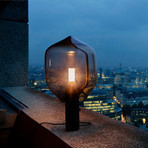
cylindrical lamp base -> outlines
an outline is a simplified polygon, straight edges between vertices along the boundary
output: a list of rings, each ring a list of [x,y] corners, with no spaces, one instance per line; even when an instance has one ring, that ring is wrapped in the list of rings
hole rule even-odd
[[[65,102],[65,106],[66,120],[66,131],[74,131],[79,130],[79,96],[78,91],[74,88],[71,89],[70,87],[67,87]]]

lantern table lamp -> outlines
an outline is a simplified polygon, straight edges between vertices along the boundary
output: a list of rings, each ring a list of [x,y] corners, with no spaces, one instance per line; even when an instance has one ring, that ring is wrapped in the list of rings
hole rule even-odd
[[[94,50],[85,44],[74,38],[70,36],[65,39],[51,46],[46,50],[45,57],[45,68],[46,82],[49,89],[63,102],[65,102],[66,126],[66,131],[74,131],[79,129],[79,101],[83,101],[90,93],[94,88],[96,86],[97,78],[97,70],[95,54]]]

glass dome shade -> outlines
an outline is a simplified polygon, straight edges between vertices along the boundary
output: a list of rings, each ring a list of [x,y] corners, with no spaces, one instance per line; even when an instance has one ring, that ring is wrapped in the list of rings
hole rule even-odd
[[[70,36],[65,39],[51,46],[46,50],[45,57],[45,69],[46,81],[47,85],[51,92],[55,94],[62,102],[65,102],[65,92],[69,83],[72,87],[76,87],[79,92],[79,101],[83,101],[90,93],[96,85],[97,79],[96,59],[94,50],[87,45],[76,39]]]

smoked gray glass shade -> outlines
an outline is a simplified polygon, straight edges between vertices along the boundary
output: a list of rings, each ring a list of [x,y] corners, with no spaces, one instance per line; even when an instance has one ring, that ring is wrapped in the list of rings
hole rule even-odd
[[[51,46],[46,50],[45,57],[45,72],[47,85],[51,92],[52,92],[63,102],[65,102],[65,94],[66,88],[68,83],[75,83],[75,85],[79,91],[79,101],[83,101],[90,93],[93,90],[96,85],[97,81],[97,68],[96,61],[95,52],[92,48],[78,40],[70,36],[63,40]]]

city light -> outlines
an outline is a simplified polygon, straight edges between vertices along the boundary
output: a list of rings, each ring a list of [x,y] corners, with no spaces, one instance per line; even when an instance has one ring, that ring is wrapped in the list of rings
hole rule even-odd
[[[96,88],[97,88],[103,91],[104,90],[107,94],[107,96],[103,95],[102,93],[100,97],[98,97],[100,92],[93,94],[95,95],[89,95],[85,101],[84,98],[84,94],[82,94],[82,97],[79,97],[79,100],[83,101],[83,107],[84,107],[91,110],[105,115],[120,121],[120,117],[122,122],[126,122],[130,124],[135,125],[135,124],[140,127],[140,124],[145,124],[147,128],[148,109],[147,107],[148,103],[148,82],[147,84],[148,76],[148,70],[144,69],[142,73],[141,71],[143,70],[137,70],[139,69],[132,71],[133,70],[128,71],[128,75],[124,74],[126,77],[123,76],[123,71],[122,70],[121,77],[119,72],[115,70],[111,70],[107,69],[106,71],[101,69],[100,73],[98,68],[98,74],[97,76],[98,80]],[[57,97],[47,88],[46,83],[46,81],[44,73],[44,70],[42,66],[36,66],[32,65],[31,67],[30,65],[31,70],[29,76],[29,87],[38,90],[47,94],[53,97]],[[77,65],[73,66],[67,66],[64,75],[59,72],[59,75],[62,75],[62,82],[64,79],[72,85],[78,84],[77,80],[81,79],[79,71],[75,66]],[[116,72],[119,78],[119,75],[122,79],[119,80],[127,79],[127,80],[122,81],[127,83],[117,85],[114,84],[114,79],[116,76]],[[68,57],[72,60],[74,59],[78,52],[75,50],[71,50],[66,53]],[[53,62],[52,58],[49,58],[49,67],[53,67],[55,63]],[[129,110],[130,107],[130,110],[129,115],[126,115],[126,110]],[[71,72],[67,72],[69,68],[74,68]],[[138,105],[141,101],[142,107],[142,108]],[[69,74],[71,75],[72,79],[71,78],[69,82]],[[124,110],[125,106],[131,106],[126,109],[125,108]],[[56,79],[52,78],[50,79],[53,81]],[[111,98],[112,102],[108,102]],[[123,108],[122,113],[120,110]],[[138,77],[136,71],[137,71],[138,71]],[[117,103],[121,103],[117,106]],[[68,75],[65,77],[66,73]],[[132,74],[134,76],[131,78]],[[108,104],[103,104],[103,103],[107,103]],[[65,63],[62,64],[65,65]],[[113,75],[110,74],[113,73]],[[79,104],[82,105],[82,103]],[[63,89],[58,89],[61,90]],[[120,115],[119,114],[120,111]]]
[[[37,85],[37,82],[34,82],[34,85]]]
[[[146,119],[144,118],[142,118],[143,124],[145,124],[146,123]]]

